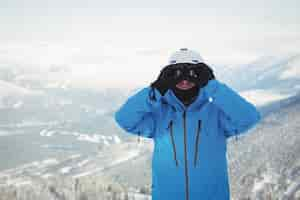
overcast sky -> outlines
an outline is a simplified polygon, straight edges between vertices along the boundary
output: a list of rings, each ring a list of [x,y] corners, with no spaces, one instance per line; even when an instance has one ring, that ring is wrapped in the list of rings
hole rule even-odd
[[[91,83],[116,85],[148,83],[157,77],[160,68],[166,64],[169,54],[182,47],[186,47],[197,50],[208,63],[230,65],[245,64],[265,55],[299,52],[300,42],[300,5],[299,0],[253,0],[249,1],[231,0],[224,1],[210,0],[177,1],[171,0],[164,1],[156,0],[146,1],[136,0],[132,1],[70,0],[0,0],[0,64],[5,65],[9,64],[45,68],[55,65],[72,67],[72,78]]]

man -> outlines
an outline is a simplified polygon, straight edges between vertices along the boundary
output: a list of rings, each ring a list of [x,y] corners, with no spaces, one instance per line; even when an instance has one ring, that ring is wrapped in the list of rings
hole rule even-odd
[[[255,125],[261,119],[261,115],[253,105],[225,84],[216,79],[211,68],[206,64],[198,52],[185,48],[181,48],[170,56],[168,65],[162,69],[158,78],[149,86],[142,89],[128,99],[115,114],[115,119],[119,126],[128,132],[154,139],[154,148],[152,160],[152,200],[229,200],[230,196],[226,154],[226,141],[229,137],[244,133]]]

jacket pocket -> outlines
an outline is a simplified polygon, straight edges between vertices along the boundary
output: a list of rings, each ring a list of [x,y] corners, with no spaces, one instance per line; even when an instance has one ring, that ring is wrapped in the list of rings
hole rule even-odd
[[[197,166],[198,154],[199,149],[198,151],[199,145],[201,132],[201,128],[202,122],[199,118],[198,123],[196,134],[195,146],[195,150],[194,153],[195,151],[194,158],[194,167],[196,167]]]
[[[176,148],[174,136],[173,129],[173,121],[172,119],[169,123],[168,127],[170,135],[170,137],[172,145],[173,151],[173,155],[175,162],[176,166],[178,166],[177,154],[176,153]]]

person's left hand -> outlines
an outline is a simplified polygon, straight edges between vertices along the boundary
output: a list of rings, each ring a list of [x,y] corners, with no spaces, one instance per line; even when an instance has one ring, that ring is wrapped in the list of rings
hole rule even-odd
[[[215,76],[211,67],[210,67],[204,63],[200,63],[195,65],[197,65],[197,67],[195,69],[197,76],[197,78],[193,78],[195,79],[193,81],[201,87],[202,87],[206,86],[209,80],[211,80],[215,79]]]

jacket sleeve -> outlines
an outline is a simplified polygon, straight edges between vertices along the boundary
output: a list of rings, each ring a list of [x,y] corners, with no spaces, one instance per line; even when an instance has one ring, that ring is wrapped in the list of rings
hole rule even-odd
[[[249,102],[232,89],[225,84],[215,79],[208,82],[204,89],[207,96],[212,98],[212,103],[216,105],[219,109],[219,113],[218,118],[219,125],[224,131],[224,133],[227,138],[239,134],[244,133],[251,128],[260,121],[261,117],[259,112],[254,105]]]
[[[114,118],[118,125],[127,132],[141,136],[149,138],[153,138],[155,133],[156,128],[157,114],[155,110],[159,108],[161,96],[160,92],[156,88],[151,92],[155,92],[156,101],[151,99],[150,98],[151,87],[149,86],[143,88],[128,98],[124,104],[114,113]]]

